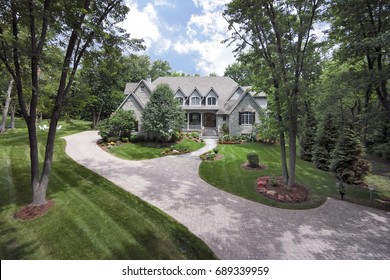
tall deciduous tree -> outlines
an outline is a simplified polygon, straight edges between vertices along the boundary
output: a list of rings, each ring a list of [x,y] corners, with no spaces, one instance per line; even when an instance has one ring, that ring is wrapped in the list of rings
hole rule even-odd
[[[267,68],[272,76],[274,87],[273,93],[276,105],[277,116],[280,123],[288,121],[289,151],[289,161],[288,172],[286,165],[286,152],[284,144],[284,135],[285,131],[281,131],[280,136],[283,176],[289,186],[293,186],[295,182],[296,149],[298,110],[298,105],[301,94],[302,78],[303,74],[309,66],[308,60],[315,50],[315,38],[312,34],[313,23],[318,19],[321,5],[325,1],[317,0],[279,1],[257,0],[233,0],[228,6],[224,13],[229,23],[229,27],[233,32],[230,39],[225,40],[238,43],[235,51],[241,53],[246,51],[248,47],[252,50],[250,55],[255,64]]]
[[[250,67],[249,67],[243,63],[237,62],[234,63],[229,65],[228,65],[225,70],[224,75],[230,77],[240,85],[243,86],[252,86],[253,84],[253,73]]]
[[[46,204],[46,194],[52,166],[56,129],[64,100],[70,89],[81,60],[88,48],[96,42],[101,43],[108,38],[118,38],[122,30],[115,28],[115,23],[122,21],[129,10],[122,0],[113,0],[95,1],[91,0],[75,1],[31,0],[26,1],[18,0],[1,1],[0,8],[0,58],[14,79],[20,107],[23,117],[27,123],[30,147],[31,171],[32,205],[36,206]],[[58,85],[54,99],[54,103],[51,113],[51,119],[47,139],[42,173],[40,171],[38,146],[36,126],[37,110],[40,93],[39,67],[49,39],[53,44],[58,44],[65,50]],[[24,69],[20,66],[23,59],[29,61],[28,71],[30,88],[25,87],[23,81]],[[26,102],[27,96],[29,96],[30,103],[28,108]]]
[[[387,112],[387,116],[390,120],[390,96],[388,92],[390,73],[389,68],[390,66],[388,54],[390,50],[390,38],[389,34],[390,24],[390,6],[387,0],[337,0],[332,2],[331,8],[332,20],[332,35],[335,42],[340,44],[339,57],[344,61],[351,61],[363,62],[366,66],[366,70],[361,77],[365,79],[362,81],[366,88],[366,98],[369,98],[371,91],[375,92],[383,107]]]

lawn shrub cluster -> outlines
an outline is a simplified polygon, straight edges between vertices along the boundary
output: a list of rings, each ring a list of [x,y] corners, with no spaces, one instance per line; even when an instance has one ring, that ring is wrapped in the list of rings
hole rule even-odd
[[[218,151],[216,154],[214,150],[212,151],[208,151],[200,155],[200,158],[204,161],[214,161],[216,158]]]
[[[255,152],[251,152],[246,155],[248,161],[248,165],[253,168],[255,168],[259,167],[259,162],[260,162],[259,158],[259,154]]]
[[[239,135],[231,136],[227,134],[222,136],[219,139],[219,144],[238,144],[248,142],[256,142],[256,136],[253,134],[243,135]]]

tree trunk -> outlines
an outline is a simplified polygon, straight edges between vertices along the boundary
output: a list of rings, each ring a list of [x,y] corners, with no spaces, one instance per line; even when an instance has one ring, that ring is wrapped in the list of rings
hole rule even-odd
[[[15,114],[16,108],[15,104],[11,104],[10,109],[11,117],[10,126],[9,124],[10,129],[14,129],[15,127]]]
[[[289,175],[287,165],[287,157],[284,133],[280,131],[279,136],[280,140],[281,156],[282,167],[283,175],[283,182],[287,184],[289,179]]]
[[[6,98],[5,105],[3,109],[2,116],[2,120],[0,126],[0,133],[6,130],[6,121],[8,114],[10,104],[11,100],[11,94],[14,81],[15,80],[11,79],[8,88]]]
[[[92,124],[92,129],[95,130],[96,130],[97,125],[96,116],[96,112],[94,108],[92,110],[92,119],[93,117]]]
[[[297,114],[298,116],[297,107],[297,91],[294,90],[293,94],[292,94],[289,106],[289,171],[288,186],[291,187],[295,185],[296,178],[295,174],[296,160],[296,150],[297,128]]]

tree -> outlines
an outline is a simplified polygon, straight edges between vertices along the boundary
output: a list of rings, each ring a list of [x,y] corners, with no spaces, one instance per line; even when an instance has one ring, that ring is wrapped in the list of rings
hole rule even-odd
[[[103,139],[108,139],[108,137],[117,137],[119,138],[124,136],[130,138],[132,129],[134,131],[136,120],[133,111],[119,110],[113,114],[110,118],[103,121],[99,126],[99,130],[100,130],[99,134],[101,135]]]
[[[235,62],[235,63],[228,65],[226,69],[225,68],[224,76],[227,76],[231,78],[239,84],[239,85],[244,86],[248,86],[253,85],[253,75],[252,70],[248,66],[244,64],[239,62]]]
[[[338,56],[344,61],[363,62],[366,66],[366,70],[362,75],[363,84],[366,88],[366,95],[368,95],[374,90],[381,104],[387,113],[387,118],[390,118],[390,96],[388,92],[388,82],[390,77],[388,52],[390,51],[390,37],[387,32],[390,28],[390,6],[386,0],[338,0],[332,2],[330,11],[332,15],[332,30],[331,34],[334,41],[339,44]]]
[[[185,120],[185,116],[184,112],[181,108],[179,102],[174,97],[174,93],[167,84],[159,84],[152,93],[150,100],[143,111],[142,120],[142,129],[149,134],[156,135],[160,141],[164,142],[170,139],[176,132],[180,131],[184,124]]]
[[[150,70],[150,76],[152,80],[154,80],[160,77],[169,76],[173,75],[172,74],[172,69],[170,65],[167,61],[157,60],[153,62],[153,63]]]
[[[313,153],[316,141],[316,129],[317,123],[315,118],[313,112],[309,109],[304,117],[303,124],[302,132],[300,135],[299,141],[300,147],[300,158],[306,161],[312,161],[313,157]]]
[[[364,159],[364,148],[356,134],[352,129],[345,129],[337,141],[335,149],[332,153],[332,158],[330,168],[336,175],[338,179],[349,184],[362,184],[364,179],[365,175],[367,175],[370,169],[370,165],[368,161]]]
[[[328,112],[325,116],[323,122],[318,131],[316,140],[316,144],[313,151],[313,161],[316,167],[323,170],[328,171],[331,159],[331,155],[335,147],[336,141],[338,134],[338,130],[336,125],[335,120],[332,114]]]
[[[0,133],[5,131],[6,129],[6,122],[10,105],[11,103],[11,94],[13,86],[14,81],[12,78],[9,83],[9,84],[5,98],[4,107],[3,105],[2,112],[2,119],[0,125]]]
[[[54,2],[50,0],[38,1],[31,0],[27,1],[17,0],[2,1],[0,5],[0,58],[11,75],[15,82],[20,108],[28,129],[30,149],[31,171],[32,205],[37,206],[46,204],[46,195],[52,163],[56,130],[64,100],[68,94],[82,58],[89,47],[95,43],[103,44],[105,40],[118,40],[122,38],[123,31],[115,27],[116,23],[123,20],[128,10],[127,6],[120,0],[92,1],[93,0]],[[59,45],[65,50],[62,62],[61,72],[51,112],[51,119],[46,144],[43,168],[40,174],[38,144],[36,126],[37,110],[40,94],[39,67],[46,49],[48,42]],[[24,85],[25,71],[21,67],[22,60],[30,61],[28,71],[30,88]],[[29,108],[26,103],[27,96],[30,101]],[[132,42],[139,45],[140,40]],[[30,95],[26,96],[29,89]]]
[[[296,147],[296,141],[298,130],[298,105],[300,100],[304,73],[309,71],[315,51],[315,38],[311,33],[314,22],[318,20],[321,10],[321,6],[324,1],[318,0],[278,1],[233,0],[229,3],[224,15],[229,24],[229,29],[233,32],[230,39],[226,40],[231,43],[236,42],[237,46],[234,52],[243,53],[249,47],[252,52],[246,52],[247,60],[254,61],[254,64],[267,68],[273,80],[274,92],[273,92],[276,108],[276,114],[282,130],[284,122],[288,123],[289,147],[289,159],[288,172],[286,164],[287,159],[284,138],[285,130],[280,132],[281,151],[283,175],[285,181],[292,187],[295,183]]]

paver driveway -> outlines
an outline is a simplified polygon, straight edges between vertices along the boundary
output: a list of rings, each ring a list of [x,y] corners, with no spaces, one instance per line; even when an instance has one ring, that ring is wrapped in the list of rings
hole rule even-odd
[[[119,186],[161,209],[189,228],[193,233],[199,237],[222,259],[390,259],[390,213],[329,198],[320,208],[306,210],[286,210],[266,206],[240,198],[215,188],[200,179],[198,175],[199,159],[195,155],[173,156],[141,161],[128,161],[116,158],[100,149],[96,144],[98,137],[97,132],[83,132],[65,138],[67,142],[66,152],[74,160],[110,180]]]

